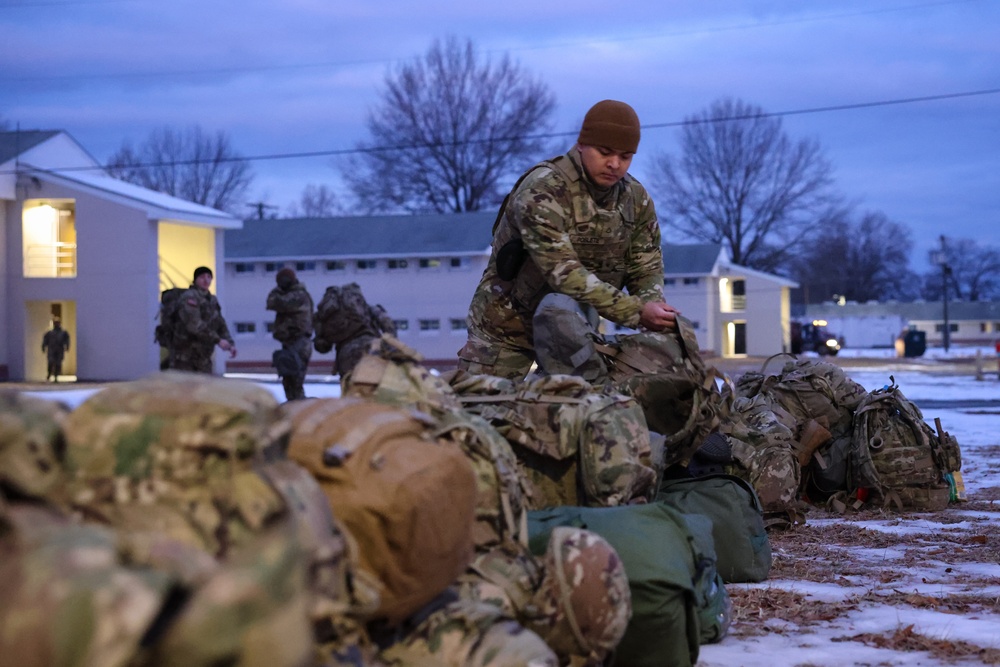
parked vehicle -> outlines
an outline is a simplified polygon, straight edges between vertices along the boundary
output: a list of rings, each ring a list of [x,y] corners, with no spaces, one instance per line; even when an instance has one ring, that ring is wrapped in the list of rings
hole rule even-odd
[[[814,352],[822,356],[836,356],[843,345],[843,341],[826,329],[827,322],[823,320],[815,320],[807,323],[791,322],[791,350],[793,354],[799,354],[805,352]]]

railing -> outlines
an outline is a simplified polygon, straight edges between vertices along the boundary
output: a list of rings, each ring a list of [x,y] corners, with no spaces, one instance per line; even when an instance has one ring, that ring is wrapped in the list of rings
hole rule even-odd
[[[746,295],[731,295],[731,307],[733,311],[742,311],[746,310]]]
[[[30,244],[25,248],[24,265],[24,277],[75,277],[77,273],[77,247],[75,243],[56,242],[47,244]]]

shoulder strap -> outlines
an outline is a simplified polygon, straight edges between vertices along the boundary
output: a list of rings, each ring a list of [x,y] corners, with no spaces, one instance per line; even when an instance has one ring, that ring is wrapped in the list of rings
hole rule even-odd
[[[572,177],[560,163],[566,160],[564,154],[541,162],[535,165],[521,175],[517,180],[502,202],[499,208],[498,213],[492,228],[492,235],[495,235],[508,205],[510,199],[524,181],[530,174],[539,169],[545,167],[554,168],[570,180]]]

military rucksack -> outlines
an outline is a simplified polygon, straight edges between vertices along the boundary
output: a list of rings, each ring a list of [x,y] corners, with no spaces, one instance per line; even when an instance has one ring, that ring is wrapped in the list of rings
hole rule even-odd
[[[747,397],[762,395],[770,402],[778,404],[793,420],[785,422],[793,434],[795,447],[803,474],[803,484],[813,500],[823,500],[834,493],[845,489],[847,468],[845,455],[852,436],[854,411],[867,393],[863,387],[849,378],[843,369],[833,363],[811,359],[798,359],[787,362],[778,374],[772,375],[765,374],[764,370],[773,357],[765,361],[760,372],[746,373],[737,380],[735,390],[736,396]]]
[[[700,644],[721,640],[727,632],[731,618],[731,600],[717,571],[710,519],[701,515],[685,515],[661,502],[615,507],[561,507],[529,512],[530,547],[534,554],[544,553],[552,530],[558,526],[573,526],[597,533],[613,547],[624,565],[631,593],[632,615],[625,633],[616,650],[613,664],[625,667],[661,667],[665,665],[691,666],[697,662]]]
[[[855,495],[861,490],[887,506],[899,509],[943,510],[951,500],[952,492],[949,475],[961,470],[960,448],[955,438],[939,428],[937,432],[926,423],[919,408],[902,394],[891,377],[892,384],[869,393],[856,409],[847,488]]]
[[[328,286],[320,301],[313,319],[315,329],[314,348],[321,353],[329,352],[334,346],[363,335],[378,336],[381,331],[375,314],[363,295],[359,285],[353,282],[342,286]]]
[[[176,330],[180,323],[179,315],[180,307],[180,297],[188,289],[177,287],[162,290],[158,318],[158,322],[154,331],[154,342],[163,347],[170,348],[173,344]]]
[[[283,406],[293,425],[287,455],[315,475],[335,514],[357,544],[358,567],[378,579],[382,586],[380,605],[372,617],[398,624],[439,595],[466,567],[473,557],[473,529],[477,497],[475,474],[464,454],[453,444],[428,438],[423,435],[429,423],[428,416],[358,398],[339,398],[289,402]]]
[[[651,332],[616,336],[606,345],[596,346],[610,359],[609,383],[617,390],[634,398],[642,407],[649,429],[666,437],[664,444],[664,466],[676,464],[686,465],[703,440],[718,427],[723,411],[722,398],[716,384],[716,371],[702,361],[692,323],[679,316],[677,333]]]
[[[622,394],[597,390],[579,376],[550,375],[512,385],[513,393],[494,393],[490,381],[465,384],[460,399],[466,410],[481,416],[494,426],[512,445],[529,491],[529,506],[534,509],[562,505],[611,506],[649,499],[655,491],[658,472],[654,466],[650,437],[641,408],[633,399]]]

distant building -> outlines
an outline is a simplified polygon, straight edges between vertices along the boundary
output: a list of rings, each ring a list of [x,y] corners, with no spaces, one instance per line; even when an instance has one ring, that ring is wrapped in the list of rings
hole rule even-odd
[[[846,303],[842,305],[828,302],[796,308],[796,318],[803,321],[826,320],[829,333],[844,337],[846,347],[860,348],[893,347],[895,340],[905,331],[912,328],[925,333],[927,345],[938,346],[943,345],[944,311],[943,302],[914,302],[910,303],[888,302]],[[1000,338],[1000,302],[948,302],[948,323],[951,345],[977,345],[992,344]]]
[[[293,268],[318,304],[327,286],[357,282],[370,303],[381,303],[398,325],[400,339],[423,354],[428,365],[444,368],[453,365],[466,338],[468,305],[489,259],[491,234],[495,211],[458,214],[247,220],[242,229],[226,231],[226,314],[241,354],[227,366],[231,370],[268,370],[276,342],[270,337],[274,314],[265,310],[265,300],[278,270],[285,266]],[[789,289],[796,284],[786,279],[733,265],[720,245],[665,245],[665,292],[669,301],[695,322],[701,347],[713,355],[769,355],[789,348]],[[313,372],[332,367],[333,354],[313,356]]]
[[[160,348],[152,342],[161,289],[175,285],[187,286],[197,265],[222,266],[224,229],[237,229],[243,222],[225,213],[111,178],[77,142],[63,131],[0,132],[0,313],[0,379],[44,381],[47,364],[39,344],[53,317],[59,317],[72,342],[63,365],[63,373],[87,380],[122,380],[136,378],[159,369]],[[221,292],[223,279],[214,285]]]

